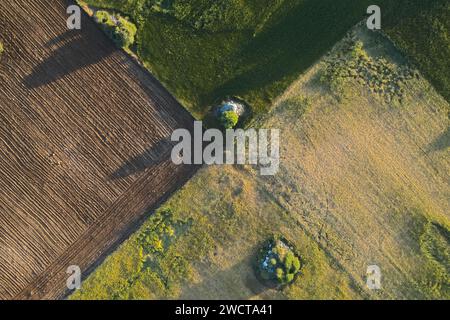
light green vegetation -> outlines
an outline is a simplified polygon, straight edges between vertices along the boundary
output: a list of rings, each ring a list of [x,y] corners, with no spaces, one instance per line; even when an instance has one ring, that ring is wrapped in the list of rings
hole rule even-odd
[[[421,75],[402,81],[402,98],[388,103],[382,91],[370,90],[364,77],[346,77],[343,89],[344,100],[327,82],[321,81],[330,62],[343,55],[348,42],[344,41],[337,45],[331,56],[316,64],[276,100],[271,111],[255,124],[263,128],[281,128],[281,165],[277,176],[260,177],[258,168],[247,166],[219,166],[205,167],[144,224],[140,230],[127,241],[94,272],[71,299],[93,299],[126,298],[137,299],[178,298],[239,299],[256,298],[323,299],[380,298],[449,299],[450,189],[448,182],[450,167],[448,128],[448,104]],[[272,234],[280,234],[292,244],[302,261],[301,275],[291,284],[279,290],[270,289],[257,280],[254,266],[259,249]],[[349,46],[374,63],[383,61],[382,75],[377,76],[376,86],[393,79],[397,70],[408,70],[406,63],[389,42],[373,33],[357,29],[353,35],[355,42]],[[365,273],[368,265],[378,264],[382,272],[382,291],[367,290]]]
[[[240,97],[250,105],[254,115],[266,112],[272,104],[273,100],[287,88],[297,77],[314,63],[338,41],[343,37],[348,30],[364,17],[367,7],[373,3],[369,0],[319,0],[273,0],[269,1],[253,0],[164,0],[85,0],[90,5],[107,8],[124,13],[132,18],[138,25],[138,38],[137,53],[144,63],[195,116],[203,118],[213,105],[230,96]],[[377,2],[383,9],[383,20],[386,25],[397,18],[396,12],[399,8],[408,7],[413,11],[436,1],[381,0]]]
[[[2,55],[4,51],[4,47],[2,42],[0,40],[0,57]]]
[[[104,32],[114,41],[117,46],[122,48],[127,49],[134,44],[137,28],[133,23],[129,21],[125,18],[119,15],[112,15],[106,11],[98,10],[94,15],[95,19],[100,25]]]
[[[279,237],[275,237],[268,241],[261,250],[261,252],[257,262],[258,264],[256,270],[264,281],[277,283],[279,285],[287,285],[291,283],[295,280],[295,276],[299,274],[301,265],[300,259],[295,255],[294,250],[285,240]]]
[[[230,129],[234,128],[237,124],[239,120],[239,116],[233,111],[226,111],[222,113],[219,118],[219,122],[220,122],[222,127],[226,129]]]

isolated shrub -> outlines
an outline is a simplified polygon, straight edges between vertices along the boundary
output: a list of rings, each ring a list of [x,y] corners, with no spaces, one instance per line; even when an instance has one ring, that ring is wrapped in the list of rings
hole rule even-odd
[[[0,57],[2,55],[4,51],[4,47],[2,42],[0,42]]]
[[[237,124],[239,120],[239,116],[233,111],[224,111],[220,116],[219,120],[222,126],[226,129],[230,129],[234,128]]]

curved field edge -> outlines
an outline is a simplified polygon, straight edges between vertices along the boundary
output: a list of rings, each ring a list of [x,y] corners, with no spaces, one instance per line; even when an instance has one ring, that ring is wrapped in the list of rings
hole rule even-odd
[[[154,299],[160,298],[269,299],[446,299],[450,298],[449,283],[449,195],[448,174],[450,167],[447,145],[440,143],[449,125],[447,114],[449,105],[421,75],[405,80],[403,100],[387,103],[376,87],[373,93],[357,76],[341,82],[342,91],[334,92],[322,78],[327,63],[325,59],[316,65],[290,87],[277,101],[273,109],[258,125],[282,130],[282,162],[279,175],[266,178],[258,177],[258,170],[249,166],[204,168],[145,223],[143,227],[100,267],[71,299]],[[264,287],[256,278],[254,272],[254,256],[262,243],[273,233],[284,235],[294,246],[302,259],[302,273],[291,286],[278,291]],[[385,61],[392,73],[407,64],[387,40],[357,29],[354,38],[364,44],[362,49],[372,61]],[[375,264],[382,269],[382,290],[373,291],[366,288],[366,267]],[[330,57],[348,51],[342,41]]]

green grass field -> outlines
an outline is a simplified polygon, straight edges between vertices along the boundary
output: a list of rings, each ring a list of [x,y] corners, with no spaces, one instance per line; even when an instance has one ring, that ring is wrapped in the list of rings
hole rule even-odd
[[[440,93],[450,102],[450,14],[450,3],[447,1],[437,1],[435,4],[431,3],[427,8],[418,13],[414,11],[405,13],[403,18],[392,22],[385,31],[405,54],[414,62],[415,62]]]
[[[306,70],[337,42],[351,27],[364,18],[367,6],[373,3],[368,0],[353,1],[349,0],[282,0],[270,1],[248,0],[222,0],[218,1],[200,0],[183,1],[177,0],[158,1],[128,0],[86,0],[87,4],[119,11],[130,16],[139,26],[137,52],[141,60],[196,117],[203,118],[213,104],[220,103],[222,99],[228,96],[237,96],[247,101],[255,115],[267,112],[275,98],[285,90],[298,75]],[[383,16],[386,24],[398,19],[392,19],[393,13],[405,6],[414,12],[419,8],[439,0],[424,2],[416,0],[383,0],[378,3],[383,9]]]
[[[246,166],[221,166],[205,167],[161,208],[84,282],[82,290],[73,295],[71,299],[155,299],[159,298],[214,299],[446,299],[450,299],[450,208],[448,119],[449,103],[420,75],[398,79],[406,70],[414,70],[387,39],[357,27],[350,36],[336,46],[332,53],[316,63],[278,98],[269,112],[254,125],[282,130],[280,172],[274,177],[261,177],[257,168]],[[293,244],[302,261],[301,274],[293,284],[281,290],[274,290],[263,286],[255,276],[254,265],[258,249],[273,234],[280,234]],[[382,291],[368,291],[365,282],[367,265],[378,264],[382,271]],[[322,76],[336,57],[343,57],[340,67],[349,73],[339,75],[338,81]],[[350,50],[359,40],[363,47]]]

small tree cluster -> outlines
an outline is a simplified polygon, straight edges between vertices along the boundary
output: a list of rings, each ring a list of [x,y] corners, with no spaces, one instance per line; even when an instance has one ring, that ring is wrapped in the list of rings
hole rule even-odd
[[[262,253],[259,264],[259,268],[260,274],[263,279],[276,282],[281,285],[285,285],[293,282],[296,276],[300,271],[301,265],[299,257],[296,256],[292,248],[281,239],[271,239],[262,251]]]
[[[135,36],[137,32],[137,28],[135,24],[120,16],[115,16],[110,14],[106,11],[99,10],[95,14],[95,20],[99,23],[106,34],[115,42],[117,46],[124,48],[128,48],[135,43]]]
[[[233,111],[226,111],[220,114],[219,120],[222,126],[226,129],[230,129],[234,128],[237,124],[239,120],[239,116]]]

